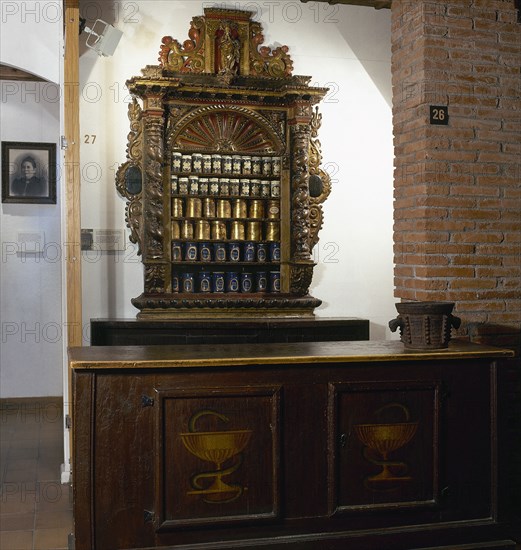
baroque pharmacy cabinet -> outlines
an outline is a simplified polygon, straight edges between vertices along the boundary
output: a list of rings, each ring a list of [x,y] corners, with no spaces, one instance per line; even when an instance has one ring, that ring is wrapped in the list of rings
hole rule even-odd
[[[119,168],[116,185],[119,193],[127,199],[127,221],[133,242],[138,243],[144,266],[144,293],[131,301],[140,311],[138,318],[165,319],[204,317],[309,317],[321,302],[308,294],[314,267],[312,252],[322,225],[322,203],[330,192],[330,177],[320,168],[321,154],[317,134],[321,121],[316,106],[328,89],[309,86],[310,77],[292,75],[292,62],[285,45],[272,49],[263,45],[262,27],[246,11],[206,8],[203,15],[192,18],[189,37],[181,44],[170,36],[163,37],[158,65],[148,66],[126,83],[134,99],[129,106],[130,129],[126,162]]]

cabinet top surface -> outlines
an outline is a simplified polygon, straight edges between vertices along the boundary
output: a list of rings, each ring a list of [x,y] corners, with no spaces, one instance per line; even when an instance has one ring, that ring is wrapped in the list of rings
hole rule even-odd
[[[315,342],[272,344],[221,344],[158,346],[98,346],[69,348],[69,357],[71,368],[78,370],[94,369],[169,368],[226,367],[251,365],[345,363],[407,361],[513,357],[515,353],[511,350],[457,341],[452,341],[447,349],[431,350],[407,350],[400,341],[351,341],[349,342]]]
[[[221,318],[209,319],[168,319],[145,320],[134,318],[91,318],[91,324],[108,326],[129,327],[139,327],[140,330],[158,326],[159,325],[167,327],[195,327],[199,327],[209,325],[220,327],[238,326],[236,319]],[[315,317],[289,318],[256,317],[246,318],[241,320],[241,327],[255,327],[260,325],[274,328],[292,326],[298,327],[330,325],[343,325],[363,323],[370,323],[365,319],[354,317]]]

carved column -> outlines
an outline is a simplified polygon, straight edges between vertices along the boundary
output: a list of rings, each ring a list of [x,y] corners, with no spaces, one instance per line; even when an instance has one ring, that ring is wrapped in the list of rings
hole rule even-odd
[[[295,108],[295,116],[291,122],[290,130],[292,158],[291,201],[291,241],[293,264],[291,269],[290,292],[299,295],[306,295],[312,279],[313,266],[310,243],[311,231],[309,187],[308,181],[309,177],[309,150],[311,133],[310,124],[310,105],[306,102],[298,102]]]
[[[166,289],[166,270],[164,245],[163,200],[163,171],[162,173],[164,133],[162,95],[147,95],[144,100],[143,123],[143,140],[144,144],[143,167],[145,185],[143,193],[143,227],[144,231],[143,246],[143,259],[145,267],[145,293],[163,293]]]
[[[293,256],[295,260],[310,260],[310,254],[309,240],[310,232],[309,205],[308,171],[309,149],[310,130],[309,125],[298,124],[291,126],[292,153],[293,151],[292,164],[291,199],[292,205],[292,213],[291,217],[292,225],[292,247],[294,252]]]

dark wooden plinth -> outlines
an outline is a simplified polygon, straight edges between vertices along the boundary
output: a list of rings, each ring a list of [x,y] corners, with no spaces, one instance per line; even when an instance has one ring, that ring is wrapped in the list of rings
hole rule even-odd
[[[105,319],[91,319],[91,346],[117,345],[160,345],[222,343],[288,343],[293,342],[369,340],[369,320],[354,318],[316,318],[290,319],[264,318],[254,319],[193,319],[171,320]]]

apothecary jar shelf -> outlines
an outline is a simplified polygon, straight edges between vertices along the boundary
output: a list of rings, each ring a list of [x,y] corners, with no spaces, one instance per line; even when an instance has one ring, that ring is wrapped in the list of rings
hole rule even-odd
[[[310,317],[321,301],[309,295],[314,265],[312,251],[323,223],[322,205],[331,191],[329,176],[321,169],[322,158],[318,136],[321,119],[316,107],[328,89],[309,86],[310,77],[292,75],[293,65],[286,46],[271,49],[262,45],[262,26],[251,19],[252,12],[205,7],[203,16],[193,18],[188,39],[181,43],[169,36],[162,38],[159,66],[148,66],[126,83],[134,101],[129,106],[130,129],[126,161],[117,172],[116,187],[127,201],[126,218],[132,241],[138,244],[144,267],[144,293],[132,300],[141,318],[240,317]]]

